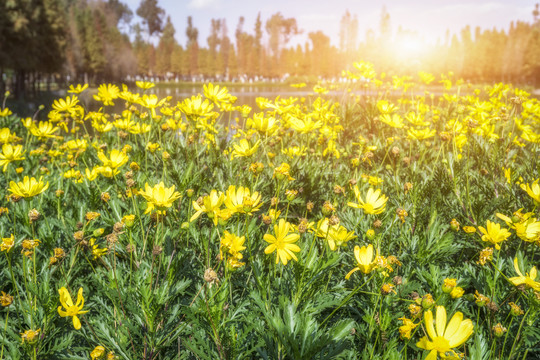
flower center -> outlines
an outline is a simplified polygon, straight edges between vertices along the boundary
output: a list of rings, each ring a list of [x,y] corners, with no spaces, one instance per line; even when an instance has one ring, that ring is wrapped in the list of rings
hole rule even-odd
[[[66,309],[66,314],[67,312],[68,316],[76,316],[78,314],[79,310],[76,306],[71,306]]]
[[[434,349],[435,349],[440,353],[444,353],[450,350],[449,341],[445,338],[443,336],[439,336],[433,339]]]

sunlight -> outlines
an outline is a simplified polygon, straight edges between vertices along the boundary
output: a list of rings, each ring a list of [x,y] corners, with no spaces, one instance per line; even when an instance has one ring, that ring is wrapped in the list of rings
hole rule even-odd
[[[394,49],[395,54],[402,58],[417,58],[425,54],[427,49],[426,45],[419,36],[413,33],[406,33],[397,35],[395,44]]]

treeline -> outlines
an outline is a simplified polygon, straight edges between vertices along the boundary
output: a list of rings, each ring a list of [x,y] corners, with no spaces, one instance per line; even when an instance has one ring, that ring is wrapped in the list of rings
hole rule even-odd
[[[277,13],[264,20],[260,14],[251,27],[241,16],[234,28],[230,29],[225,19],[211,19],[210,35],[202,40],[190,16],[185,31],[187,41],[184,45],[177,42],[175,36],[177,30],[156,0],[142,0],[135,14],[119,0],[0,0],[0,90],[4,91],[8,85],[17,95],[46,86],[52,82],[95,82],[124,80],[128,75],[150,76],[165,79],[183,79],[242,80],[258,78],[282,78],[286,76],[309,79],[338,77],[352,62],[362,59],[375,63],[378,70],[391,74],[422,70],[437,74],[452,71],[458,76],[471,81],[499,81],[540,84],[540,25],[538,5],[532,10],[532,22],[519,21],[511,24],[508,30],[484,30],[467,27],[429,47],[407,49],[403,45],[419,36],[400,28],[392,30],[390,14],[383,8],[381,13],[379,29],[367,31],[360,43],[358,19],[347,11],[342,17],[340,25],[339,44],[333,45],[327,35],[320,31],[303,34],[295,19]],[[303,45],[290,46],[291,39],[301,34],[307,39]]]

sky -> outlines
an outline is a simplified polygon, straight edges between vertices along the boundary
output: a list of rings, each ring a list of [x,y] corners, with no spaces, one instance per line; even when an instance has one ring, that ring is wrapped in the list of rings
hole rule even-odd
[[[531,22],[534,5],[538,0],[421,0],[414,1],[398,0],[379,1],[375,0],[269,0],[265,1],[245,0],[158,0],[158,3],[170,17],[176,31],[175,37],[180,44],[185,45],[187,41],[185,34],[188,16],[192,16],[194,25],[199,31],[199,44],[206,47],[212,18],[226,19],[229,37],[234,41],[234,34],[240,15],[245,17],[244,30],[253,34],[256,17],[260,11],[263,24],[274,13],[280,12],[287,18],[294,17],[303,33],[290,40],[290,45],[302,44],[306,41],[308,32],[321,30],[330,37],[333,45],[339,46],[339,32],[340,20],[347,10],[353,15],[357,15],[359,26],[359,41],[363,40],[369,28],[378,31],[381,12],[384,5],[390,15],[391,25],[394,33],[400,25],[404,29],[416,32],[424,42],[434,43],[439,40],[444,41],[446,31],[450,30],[451,34],[456,33],[466,25],[470,25],[473,29],[478,26],[484,29],[507,29],[512,21],[520,20]],[[123,0],[135,12],[141,0]],[[140,22],[140,18],[135,15],[132,22]]]

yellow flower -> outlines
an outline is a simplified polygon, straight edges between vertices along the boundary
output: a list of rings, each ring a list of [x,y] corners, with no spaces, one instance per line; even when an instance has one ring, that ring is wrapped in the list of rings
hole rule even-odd
[[[43,192],[48,189],[49,183],[43,183],[41,176],[38,182],[34,177],[30,178],[27,176],[25,176],[22,182],[15,183],[14,181],[11,181],[9,191],[13,194],[17,196],[27,198],[35,196]]]
[[[486,225],[487,229],[481,226],[477,227],[483,235],[482,237],[482,241],[486,241],[492,243],[496,249],[500,249],[500,243],[508,238],[511,234],[507,229],[501,228],[500,224],[492,222],[488,220]]]
[[[458,286],[457,286],[453,288],[450,293],[450,296],[454,299],[462,297],[464,293],[464,289]]]
[[[307,86],[306,83],[293,83],[295,84],[291,84],[290,86],[296,88],[303,88]]]
[[[489,247],[482,250],[479,255],[479,261],[476,262],[481,265],[483,265],[482,266],[486,264],[487,261],[491,261],[493,258],[493,248],[492,248]]]
[[[13,301],[13,297],[8,294],[7,294],[3,291],[1,291],[2,295],[0,297],[0,304],[5,307],[9,306]]]
[[[12,111],[8,108],[3,108],[5,109],[0,108],[0,117],[6,117],[12,114]]]
[[[282,163],[282,164],[274,169],[274,172],[273,177],[277,178],[278,180],[282,180],[286,178],[290,181],[295,179],[290,176],[289,169],[290,171],[290,165],[286,163]]]
[[[448,278],[444,278],[444,283],[442,287],[443,292],[448,293],[450,293],[457,285],[457,279]]]
[[[390,103],[386,100],[379,100],[376,105],[381,114],[391,114],[395,112],[398,108],[393,104]]]
[[[504,167],[502,168],[504,172],[504,176],[506,179],[508,184],[511,184],[512,175],[511,170],[511,168],[504,168]]]
[[[54,127],[51,122],[46,122],[40,121],[36,127],[33,123],[32,125],[29,129],[31,134],[36,137],[40,139],[45,138],[49,138],[54,137],[54,133],[59,129],[58,127]]]
[[[15,133],[11,133],[10,129],[8,128],[1,128],[0,131],[0,143],[5,144],[15,141],[16,136]],[[31,121],[29,122],[32,122],[31,118],[27,118]]]
[[[307,153],[307,149],[305,146],[299,147],[298,146],[294,146],[282,150],[282,153],[286,155],[291,158],[305,156]]]
[[[242,139],[237,143],[233,143],[232,145],[234,149],[231,153],[231,159],[234,159],[236,157],[247,157],[252,155],[255,153],[259,146],[261,141],[259,139],[251,148],[247,139]]]
[[[261,200],[261,196],[258,191],[251,194],[250,190],[246,186],[246,188],[240,186],[237,190],[234,185],[230,185],[225,194],[225,198],[224,202],[226,207],[232,211],[237,213],[250,214],[259,210],[262,205]]]
[[[537,178],[531,185],[522,183],[520,186],[522,190],[526,191],[529,196],[534,200],[536,204],[540,204],[540,186],[539,181]]]
[[[108,253],[108,248],[99,248],[99,245],[95,244],[96,240],[95,238],[91,238],[89,242],[90,247],[91,247],[93,258],[93,260],[95,260]]]
[[[237,98],[228,93],[228,90],[225,86],[220,89],[219,85],[214,86],[211,82],[207,84],[203,85],[204,95],[207,98],[217,104],[224,103],[233,103]]]
[[[245,236],[240,237],[227,231],[225,231],[223,236],[221,240],[220,249],[220,253],[222,250],[226,251],[236,259],[239,260],[243,258],[241,252],[247,248],[243,245],[245,241]]]
[[[136,86],[144,90],[147,90],[154,87],[155,85],[155,84],[151,82],[141,81],[136,81]]]
[[[355,238],[354,231],[348,232],[348,230],[344,227],[339,224],[333,225],[329,225],[329,218],[324,218],[317,223],[317,227],[316,236],[323,238],[327,241],[330,248],[333,252],[337,247],[346,246],[347,242]]]
[[[0,166],[3,166],[3,172],[6,172],[8,166],[11,162],[16,161],[24,160],[26,158],[22,156],[24,153],[22,145],[16,145],[14,146],[10,144],[3,144],[2,147],[2,151],[0,154]]]
[[[225,199],[225,195],[220,191],[212,190],[209,195],[205,196],[202,200],[202,204],[199,205],[198,201],[193,201],[192,205],[197,212],[191,217],[190,222],[191,222],[198,218],[203,212],[206,213],[209,218],[213,220],[215,226],[217,224],[219,219],[219,215],[221,211],[220,208],[223,203]]]
[[[464,226],[463,229],[465,233],[469,234],[474,233],[476,232],[476,228],[472,226]]]
[[[513,277],[509,279],[515,286],[524,285],[528,288],[532,288],[536,292],[540,291],[540,283],[535,281],[537,275],[537,271],[536,266],[533,266],[530,271],[530,273],[526,273],[524,277],[519,268],[517,256],[514,260],[514,266],[516,273],[520,276],[516,277]]]
[[[320,128],[323,124],[322,120],[313,121],[311,117],[307,115],[304,119],[300,119],[298,118],[293,116],[289,116],[288,121],[291,127],[295,130],[301,133],[307,133],[313,130]]]
[[[263,238],[266,242],[271,244],[264,249],[265,254],[269,254],[276,251],[276,265],[281,261],[285,266],[291,258],[296,261],[298,260],[294,252],[300,252],[300,247],[294,244],[300,237],[300,235],[295,233],[289,233],[289,229],[291,228],[291,224],[282,219],[280,219],[277,225],[274,225],[274,232],[275,236],[270,234],[265,234]]]
[[[436,129],[430,130],[429,128],[425,128],[421,129],[410,128],[408,131],[409,138],[419,140],[425,140],[425,139],[433,137],[436,133]]]
[[[407,318],[403,317],[398,319],[398,320],[402,320],[403,324],[403,325],[399,327],[399,329],[400,335],[402,339],[410,339],[411,337],[411,331],[415,329],[420,323],[416,324],[411,320]]]
[[[134,224],[135,219],[135,215],[131,214],[130,214],[122,217],[121,221],[125,226],[129,228],[133,226]]]
[[[377,264],[376,257],[374,259],[374,251],[373,247],[370,243],[367,247],[363,246],[364,247],[355,246],[354,251],[354,255],[357,263],[356,267],[351,270],[345,277],[345,279],[349,279],[351,275],[355,272],[359,270],[363,272],[364,274],[368,274],[375,268]]]
[[[397,128],[403,128],[404,126],[403,119],[397,114],[391,114],[393,115],[388,114],[384,114],[379,117],[379,118],[382,122],[392,127]]]
[[[97,156],[102,163],[104,167],[110,167],[117,174],[117,169],[121,167],[127,162],[129,158],[127,154],[123,152],[113,148],[109,155],[109,159],[103,152],[98,152]]]
[[[386,203],[388,199],[384,194],[381,195],[381,189],[374,190],[370,187],[364,201],[361,196],[357,185],[354,189],[356,199],[359,203],[348,202],[348,206],[355,208],[359,208],[363,210],[366,214],[379,214],[385,211]]]
[[[92,360],[96,360],[102,358],[105,354],[105,348],[102,346],[96,346],[93,350],[90,355]]]
[[[193,96],[190,98],[185,99],[182,103],[178,103],[178,107],[180,111],[184,113],[189,120],[197,121],[200,117],[201,118],[209,117],[214,115],[213,109],[214,105],[210,102],[207,99],[203,101],[202,96],[198,95],[199,96]]]
[[[81,170],[70,169],[62,175],[64,176],[62,177],[69,179],[74,179],[72,180],[76,183],[82,183],[83,181],[83,174],[79,171]]]
[[[52,108],[58,112],[67,112],[71,111],[74,107],[76,107],[79,102],[77,96],[73,95],[72,97],[68,96],[64,99],[55,99],[52,105]]]
[[[26,342],[25,341],[29,344],[34,344],[38,339],[39,334],[41,330],[42,329],[33,330],[29,329],[22,333],[21,334],[22,343]]]
[[[248,118],[246,123],[247,127],[256,130],[259,134],[267,136],[273,135],[279,128],[279,124],[277,120],[273,117],[265,116],[265,113],[261,112],[262,113],[255,113],[253,118]]]
[[[78,291],[77,300],[76,304],[74,305],[71,297],[68,291],[64,286],[58,290],[60,295],[60,302],[62,306],[59,306],[57,310],[61,317],[73,316],[73,325],[76,330],[79,330],[81,327],[81,323],[77,315],[81,315],[86,313],[89,311],[83,311],[82,309],[84,305],[83,289],[81,286]],[[63,311],[62,307],[65,309]]]
[[[500,213],[497,213],[496,216],[504,221],[511,228],[515,230],[518,237],[524,241],[529,242],[534,242],[540,240],[540,223],[534,216],[533,218],[534,213],[532,212],[523,214],[521,211],[522,209],[517,210],[519,211],[514,212],[512,218]]]
[[[79,94],[81,93],[88,88],[88,84],[80,85],[82,84],[77,84],[77,86],[75,87],[72,85],[71,84],[68,91],[67,91],[68,93]]]
[[[99,175],[100,174],[99,167],[95,167],[91,170],[87,168],[85,170],[85,174],[88,180],[91,181],[95,180]]]
[[[162,106],[167,100],[167,98],[162,98],[164,99],[159,100],[157,96],[154,94],[149,95],[145,94],[140,100],[139,98],[139,104],[143,106],[144,107],[151,109],[152,115],[154,117],[156,116],[155,109],[158,107]]]
[[[118,87],[116,85],[108,84],[103,84],[99,86],[98,90],[98,94],[93,96],[94,100],[102,102],[104,105],[108,105],[113,106],[114,104],[112,100],[117,99],[119,96],[120,91]]]
[[[422,349],[431,351],[425,359],[428,360],[436,360],[438,353],[442,358],[446,358],[450,355],[456,358],[460,357],[451,349],[460,346],[472,336],[474,325],[470,319],[463,320],[463,314],[460,312],[456,312],[447,325],[447,314],[444,306],[436,306],[436,318],[434,327],[433,315],[431,310],[426,311],[424,317],[424,321],[427,333],[429,337],[425,336],[415,345]]]
[[[2,242],[0,245],[0,251],[4,251],[9,252],[10,250],[14,245],[14,236],[12,233],[11,236],[7,238],[2,238]]]
[[[175,184],[169,188],[165,188],[163,181],[151,188],[146,182],[145,186],[145,190],[140,189],[139,193],[143,198],[147,200],[147,208],[145,213],[149,213],[154,210],[155,207],[161,210],[171,207],[173,202],[180,198],[181,194],[175,191]]]

